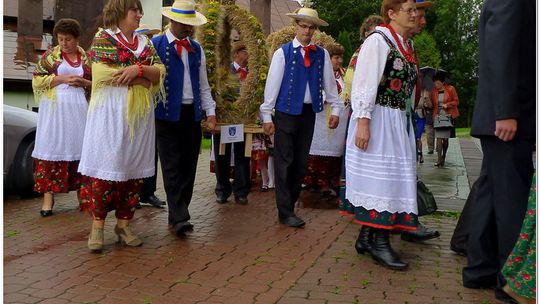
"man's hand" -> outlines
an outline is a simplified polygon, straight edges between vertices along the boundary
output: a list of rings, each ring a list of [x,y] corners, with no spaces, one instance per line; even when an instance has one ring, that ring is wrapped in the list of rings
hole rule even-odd
[[[131,65],[116,72],[112,74],[113,77],[117,77],[115,82],[119,85],[124,86],[130,85],[132,81],[138,77],[139,69],[140,68],[136,65]]]
[[[365,118],[360,118],[357,122],[357,129],[355,137],[355,144],[358,148],[363,150],[365,151],[367,150],[370,137],[369,123],[369,119]]]
[[[216,124],[217,123],[216,116],[214,115],[210,115],[212,116],[207,116],[206,123],[207,129],[211,132],[215,130]]]
[[[275,129],[274,124],[273,122],[269,122],[267,123],[263,123],[263,130],[266,135],[270,136],[274,134],[275,133]]]
[[[334,129],[337,128],[337,127],[339,123],[339,117],[334,115],[331,115],[329,122],[329,127],[330,129]]]
[[[517,120],[512,118],[511,119],[497,120],[496,123],[495,132],[494,134],[501,140],[506,142],[512,140],[514,137],[517,131]]]

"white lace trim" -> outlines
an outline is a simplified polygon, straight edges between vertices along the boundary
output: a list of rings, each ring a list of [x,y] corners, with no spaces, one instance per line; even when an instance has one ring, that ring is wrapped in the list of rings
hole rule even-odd
[[[417,207],[417,203],[416,198],[412,199],[403,198],[395,199],[397,198],[382,197],[378,197],[372,194],[365,194],[360,192],[349,190],[351,189],[347,188],[346,193],[346,197],[352,205],[358,207],[362,207],[368,210],[375,210],[378,212],[382,212],[387,211],[391,213],[399,213],[403,212],[417,214],[418,212]]]

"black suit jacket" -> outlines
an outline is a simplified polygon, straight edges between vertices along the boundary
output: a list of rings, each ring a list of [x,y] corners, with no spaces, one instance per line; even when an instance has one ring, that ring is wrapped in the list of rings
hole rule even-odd
[[[503,0],[486,0],[483,5],[479,26],[480,70],[476,104],[474,110],[471,134],[476,137],[485,136],[494,136],[496,120],[514,118],[518,120],[516,139],[535,141],[535,122],[536,118],[535,99],[536,81],[535,77],[536,59],[536,30],[535,21],[536,13],[535,0],[519,0],[515,1]]]

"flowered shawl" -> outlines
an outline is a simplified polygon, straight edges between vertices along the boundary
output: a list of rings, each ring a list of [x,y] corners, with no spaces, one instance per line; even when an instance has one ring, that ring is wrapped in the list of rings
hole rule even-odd
[[[51,87],[51,84],[54,78],[57,74],[58,67],[62,64],[63,61],[60,45],[51,48],[44,53],[37,64],[35,71],[33,73],[32,84],[35,101],[38,105],[44,93],[46,97],[54,103],[56,100],[56,87]],[[80,54],[84,73],[83,77],[89,81],[91,78],[91,63],[88,54],[79,45],[77,49]]]
[[[121,69],[136,64],[139,62],[143,65],[153,66],[159,68],[160,72],[160,79],[159,83],[148,88],[141,85],[137,85],[129,86],[128,90],[127,111],[126,115],[131,137],[133,137],[139,121],[144,120],[147,116],[154,108],[154,100],[157,102],[164,100],[165,93],[163,82],[166,72],[165,68],[151,43],[147,38],[144,49],[138,57],[133,54],[129,49],[119,42],[105,30],[100,28],[96,34],[91,48],[92,58],[92,96],[89,111],[109,97],[103,87],[117,86],[114,82],[115,78],[111,74]]]

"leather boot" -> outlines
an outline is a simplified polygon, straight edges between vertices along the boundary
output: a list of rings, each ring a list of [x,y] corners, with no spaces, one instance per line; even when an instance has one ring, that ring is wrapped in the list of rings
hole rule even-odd
[[[408,263],[404,262],[400,260],[398,255],[393,250],[390,244],[390,239],[389,241],[390,234],[388,230],[384,229],[375,229],[375,237],[373,243],[372,243],[370,252],[373,259],[375,260],[383,266],[390,269],[397,270],[403,270],[408,267]]]
[[[355,244],[355,248],[358,254],[363,254],[367,251],[369,252],[371,248],[371,244],[373,241],[373,230],[371,227],[363,225],[360,230],[360,232]]]

